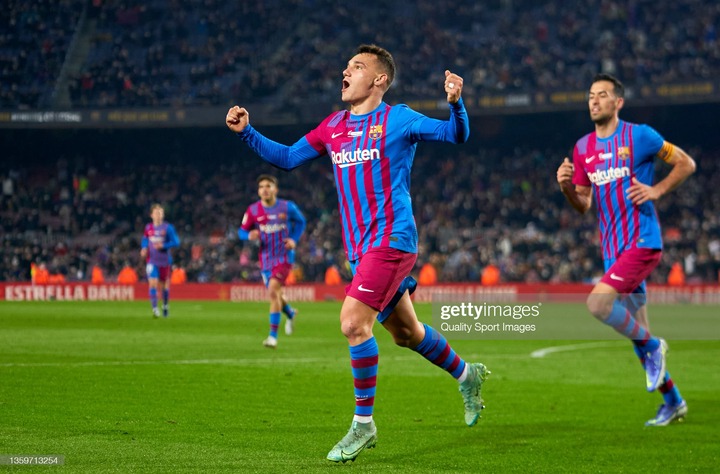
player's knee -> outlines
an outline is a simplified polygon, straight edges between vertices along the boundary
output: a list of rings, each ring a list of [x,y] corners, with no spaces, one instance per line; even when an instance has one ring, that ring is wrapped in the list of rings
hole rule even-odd
[[[272,301],[276,301],[281,299],[282,293],[282,287],[276,286],[271,284],[268,288],[268,293],[269,297]]]
[[[354,345],[358,341],[363,341],[369,339],[372,335],[372,330],[353,321],[345,321],[340,325],[340,329],[345,337],[346,337],[350,345]]]
[[[586,303],[589,311],[594,317],[602,321],[604,321],[609,315],[612,309],[612,301],[606,301],[606,299],[597,297],[591,294],[588,298]]]
[[[393,330],[392,334],[395,344],[401,347],[407,348],[413,346],[414,336],[414,332],[409,328],[405,327]]]

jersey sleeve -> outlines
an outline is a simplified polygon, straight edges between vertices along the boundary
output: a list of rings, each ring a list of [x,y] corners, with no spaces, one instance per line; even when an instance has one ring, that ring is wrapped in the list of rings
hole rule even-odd
[[[580,154],[577,143],[573,150],[573,160],[574,170],[573,174],[572,183],[576,185],[590,187],[592,184],[590,180],[585,171],[583,160],[583,158]]]
[[[648,125],[643,124],[638,126],[634,129],[636,134],[634,138],[635,156],[649,156],[654,158],[661,150],[663,148],[665,141],[663,137],[654,129]]]
[[[303,137],[291,146],[281,144],[269,139],[261,134],[250,125],[237,135],[256,153],[265,161],[281,169],[288,171],[322,155],[316,149],[311,146],[306,137]]]
[[[291,201],[288,201],[288,210],[289,232],[291,238],[296,242],[298,242],[304,231],[306,227],[306,221],[303,215],[295,203]]]
[[[180,240],[174,227],[172,224],[168,224],[167,229],[166,239],[164,245],[164,249],[168,249],[178,247],[180,243]]]
[[[146,249],[144,248],[148,248],[149,242],[149,229],[148,225],[146,225],[143,232],[143,236],[141,242],[141,248]]]
[[[420,141],[434,141],[454,143],[463,143],[468,140],[470,131],[467,111],[461,98],[457,104],[450,104],[450,116],[449,120],[441,120],[430,118],[411,109],[405,105],[401,104],[395,107],[400,114],[400,122],[404,123],[408,134],[411,140],[415,142]]]
[[[637,143],[645,147],[641,150],[654,158],[656,156],[666,162],[670,159],[674,152],[675,145],[667,141],[654,129],[648,125],[641,125],[637,127],[638,137]]]
[[[248,208],[245,213],[243,217],[241,225],[239,231],[239,235],[242,240],[247,240],[247,235],[249,231],[255,228],[256,222],[255,215],[252,213],[250,208]],[[245,238],[243,238],[243,234],[240,234],[240,232],[244,232]]]
[[[328,128],[335,124],[344,116],[345,112],[337,112],[325,118],[317,127],[306,134],[304,138],[313,149],[320,155],[324,155],[326,152],[326,144],[329,140],[327,133]]]

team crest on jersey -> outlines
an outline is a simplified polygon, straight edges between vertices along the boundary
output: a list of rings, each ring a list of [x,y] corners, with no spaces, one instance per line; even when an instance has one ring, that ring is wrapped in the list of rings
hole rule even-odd
[[[379,139],[382,135],[383,131],[383,125],[374,125],[369,128],[368,135],[370,139],[375,140]]]
[[[284,220],[285,220],[287,216],[286,214],[281,212],[280,214],[279,212],[279,219]]]
[[[619,147],[617,151],[617,155],[620,160],[625,160],[630,158],[630,151],[629,147]]]

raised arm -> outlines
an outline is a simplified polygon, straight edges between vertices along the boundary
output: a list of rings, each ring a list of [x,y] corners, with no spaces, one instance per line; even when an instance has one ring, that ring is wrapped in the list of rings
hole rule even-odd
[[[309,141],[304,137],[291,146],[281,144],[267,138],[252,127],[249,122],[249,114],[246,109],[235,106],[229,109],[226,118],[226,124],[230,130],[234,132],[264,160],[273,165],[284,170],[291,170],[321,155],[307,142]]]

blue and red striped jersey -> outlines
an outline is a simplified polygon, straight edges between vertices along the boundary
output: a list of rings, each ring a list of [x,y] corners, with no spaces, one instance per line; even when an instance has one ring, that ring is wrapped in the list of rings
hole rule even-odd
[[[283,263],[294,263],[295,250],[286,250],[285,245],[285,239],[291,237],[297,243],[305,228],[306,222],[304,217],[297,207],[294,202],[278,198],[273,206],[267,207],[263,206],[262,201],[258,201],[250,205],[244,215],[239,234],[241,239],[247,239],[247,232],[258,228],[260,244],[259,259],[262,270],[271,270],[277,265]]]
[[[662,243],[660,224],[653,202],[649,201],[638,206],[633,204],[627,197],[627,188],[632,186],[632,177],[647,185],[652,185],[654,176],[654,158],[665,142],[662,136],[650,126],[626,122],[621,120],[615,132],[607,138],[598,138],[595,132],[586,135],[576,143],[573,154],[574,172],[573,183],[582,186],[592,186],[597,209],[604,260],[616,259],[624,250],[635,247],[661,249]]]
[[[451,116],[446,121],[429,118],[403,105],[391,106],[383,102],[373,111],[364,115],[354,115],[347,111],[339,111],[332,114],[292,146],[288,147],[269,140],[249,126],[238,135],[265,160],[283,169],[292,169],[308,161],[327,154],[333,167],[346,254],[349,261],[356,261],[370,248],[389,247],[417,254],[417,230],[413,214],[410,192],[410,175],[417,144],[421,141],[437,141],[455,143],[465,142],[469,135],[469,124],[466,110],[461,99],[457,104],[450,104]]]
[[[172,257],[170,249],[178,247],[180,242],[173,225],[166,222],[164,222],[158,226],[151,222],[145,226],[141,247],[148,249],[146,262],[158,266],[168,266],[172,265]],[[160,248],[155,248],[158,243]]]

